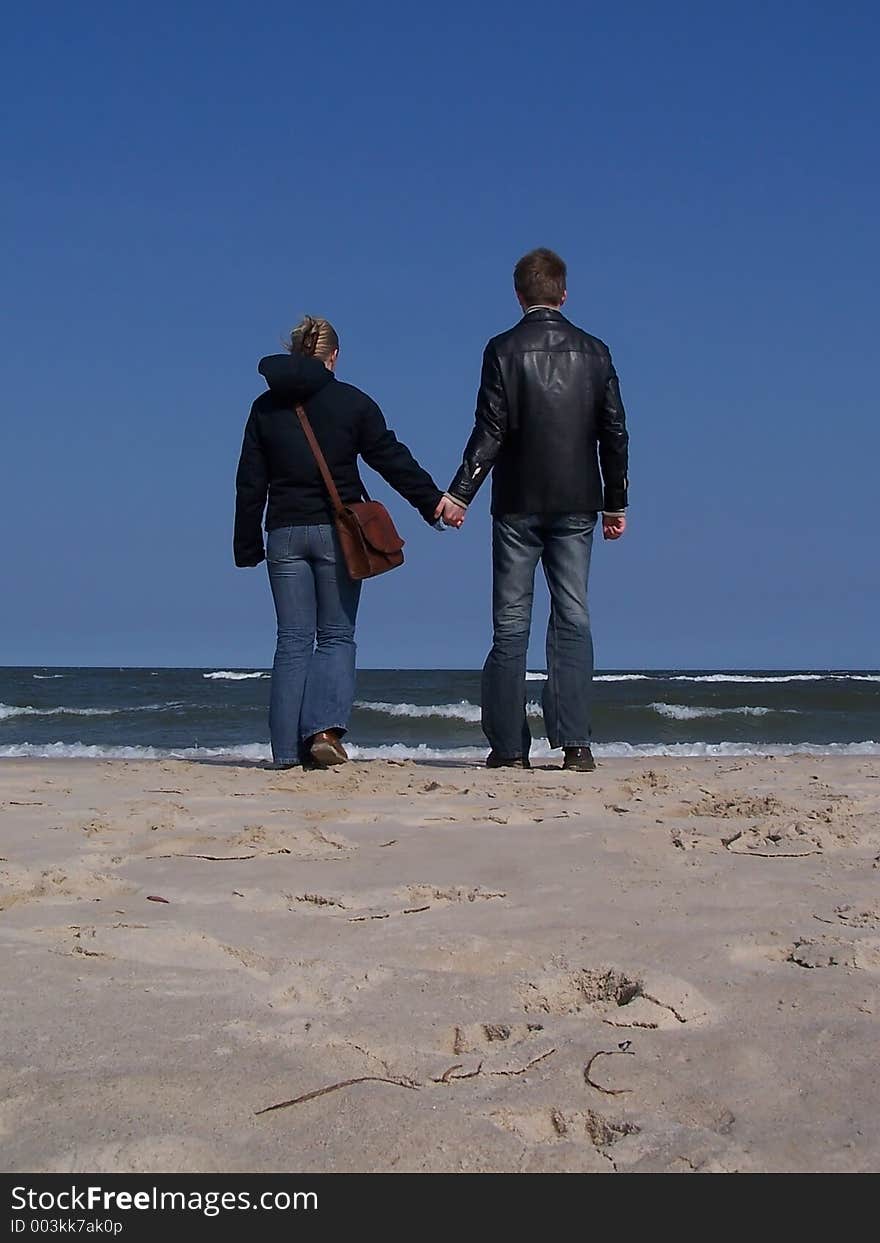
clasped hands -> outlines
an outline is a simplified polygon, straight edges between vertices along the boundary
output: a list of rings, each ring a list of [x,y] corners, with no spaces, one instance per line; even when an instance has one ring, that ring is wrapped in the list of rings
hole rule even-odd
[[[448,496],[444,495],[437,506],[434,515],[435,519],[441,519],[445,525],[458,529],[462,526],[466,516],[466,508],[457,504]]]

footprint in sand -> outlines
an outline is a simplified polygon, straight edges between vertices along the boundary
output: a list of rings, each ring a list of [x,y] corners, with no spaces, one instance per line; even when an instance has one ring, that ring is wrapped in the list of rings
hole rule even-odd
[[[718,834],[718,826],[695,828],[688,825],[673,826],[669,831],[669,841],[674,848],[682,851],[707,850],[717,853],[725,850],[731,854],[756,858],[795,859],[823,854],[826,850],[859,844],[853,834],[841,825],[825,826],[805,818],[786,822],[772,820],[750,826],[732,827]]]
[[[21,903],[60,903],[68,901],[101,898],[135,892],[134,887],[123,882],[116,876],[93,870],[79,864],[41,870],[6,864],[0,870],[0,910]]]
[[[730,853],[790,857],[849,847],[871,846],[880,840],[876,815],[844,795],[823,795],[812,809],[790,807],[774,796],[726,796],[704,790],[705,799],[677,808],[676,815],[709,820],[753,820],[754,824],[734,828],[720,835],[721,843]],[[713,831],[700,828],[680,827],[672,830],[673,845],[686,848],[696,845],[705,845],[718,848]]]
[[[768,817],[793,814],[793,809],[789,808],[773,795],[755,796],[726,796],[703,791],[707,796],[695,804],[686,804],[679,814],[714,818],[735,818],[764,819]]]
[[[541,1022],[523,1023],[483,1022],[457,1025],[450,1032],[447,1044],[448,1050],[455,1056],[466,1054],[486,1054],[505,1053],[523,1042],[540,1038],[545,1029]]]
[[[838,920],[844,925],[848,927],[868,928],[873,929],[880,928],[880,905],[855,906],[844,904],[835,908],[834,913]]]
[[[875,972],[880,971],[880,941],[874,938],[851,941],[836,937],[822,936],[817,938],[804,938],[796,941],[789,951],[785,960],[802,968],[812,969],[834,967],[854,968]]]
[[[632,797],[653,794],[664,795],[673,788],[673,783],[665,773],[649,769],[643,773],[630,778],[621,785],[621,790],[624,795]]]
[[[576,1110],[551,1107],[520,1111],[505,1109],[496,1111],[488,1116],[496,1125],[515,1134],[529,1145],[556,1144],[563,1140],[576,1143],[588,1144],[602,1156],[608,1158],[610,1149],[627,1136],[640,1133],[640,1128],[635,1122],[607,1116],[593,1110]]]
[[[535,980],[528,980],[521,986],[520,995],[526,1013],[559,1016],[591,1011],[608,1024],[617,1027],[666,1028],[673,1029],[685,1024],[695,1025],[710,1018],[712,1008],[693,986],[671,977],[641,978],[610,967],[574,969],[551,968]]]

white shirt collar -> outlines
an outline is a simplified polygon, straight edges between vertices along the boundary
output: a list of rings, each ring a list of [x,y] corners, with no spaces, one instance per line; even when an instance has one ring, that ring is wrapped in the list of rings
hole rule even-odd
[[[536,304],[528,307],[522,314],[527,315],[533,311],[540,309],[546,309],[559,312],[561,313],[561,308],[557,306],[552,306],[545,304]]]

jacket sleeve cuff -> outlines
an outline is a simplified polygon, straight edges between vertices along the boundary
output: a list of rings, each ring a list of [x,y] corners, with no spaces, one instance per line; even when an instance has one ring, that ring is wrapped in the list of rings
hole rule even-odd
[[[265,560],[265,551],[261,546],[259,549],[247,550],[235,550],[234,555],[234,561],[237,568],[251,568],[257,566]]]
[[[463,500],[449,491],[448,491],[443,494],[444,498],[449,500],[461,508],[466,510],[468,507],[468,502]]]
[[[463,465],[452,480],[445,494],[457,504],[466,507],[474,498],[477,488],[466,467]]]
[[[435,521],[435,513],[444,495],[437,490],[436,499],[432,501],[430,505],[419,507],[419,511],[424,520],[430,525],[433,525]]]

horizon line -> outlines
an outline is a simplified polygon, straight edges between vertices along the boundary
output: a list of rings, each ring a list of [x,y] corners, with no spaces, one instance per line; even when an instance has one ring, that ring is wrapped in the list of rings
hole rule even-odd
[[[720,666],[686,664],[682,665],[632,665],[596,666],[595,674],[606,673],[719,672],[743,672],[766,673],[780,672],[841,673],[880,673],[880,667],[866,666],[749,665],[739,664]],[[51,664],[17,663],[0,665],[0,670],[25,669],[108,670],[145,671],[218,671],[223,661],[206,665],[120,664],[115,663],[78,665],[74,664]],[[412,665],[402,666],[379,666],[368,665],[359,667],[358,672],[446,672],[481,673],[481,667]],[[224,664],[231,672],[254,671],[271,673],[271,666]],[[548,672],[539,666],[530,668],[531,672]]]

